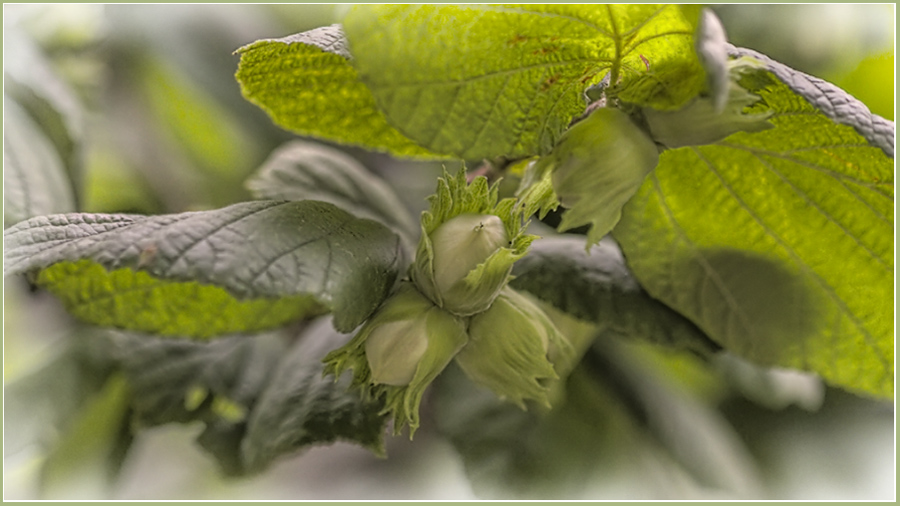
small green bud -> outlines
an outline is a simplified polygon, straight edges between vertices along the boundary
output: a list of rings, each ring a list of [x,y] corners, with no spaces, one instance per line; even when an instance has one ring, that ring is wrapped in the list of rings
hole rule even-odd
[[[365,352],[372,376],[372,383],[400,386],[408,385],[413,378],[419,362],[425,353],[428,345],[425,312],[420,317],[410,320],[384,323],[374,327],[365,342]]]
[[[433,263],[435,287],[441,295],[443,303],[450,308],[465,305],[466,300],[458,300],[466,293],[460,293],[465,278],[470,272],[500,249],[509,245],[509,240],[503,223],[498,216],[487,214],[462,214],[451,219],[439,226],[430,236],[434,253]]]
[[[560,203],[567,207],[559,227],[562,231],[585,225],[591,225],[588,235],[587,247],[596,243],[613,228],[620,218],[622,207],[636,192],[646,177],[656,166],[659,155],[657,147],[644,131],[635,124],[627,114],[617,109],[605,107],[596,110],[565,132],[552,152],[538,162],[537,173],[552,169],[551,176],[553,189]]]
[[[472,317],[469,327],[469,342],[456,357],[457,362],[470,379],[493,390],[497,395],[525,408],[524,399],[535,400],[545,406],[549,406],[547,381],[558,377],[547,355],[568,356],[571,347],[540,307],[523,294],[507,287],[500,294],[488,310]]]
[[[396,433],[407,423],[413,432],[419,423],[418,408],[424,390],[445,368],[467,341],[465,321],[436,306],[418,291],[412,283],[404,282],[384,303],[380,309],[367,321],[350,342],[325,356],[326,374],[334,374],[337,378],[345,369],[354,369],[353,385],[362,387],[367,396],[385,398],[385,412],[393,413]]]
[[[462,170],[458,176],[439,179],[437,192],[431,197],[431,209],[422,215],[422,233],[414,262],[410,267],[410,277],[420,291],[438,306],[457,316],[470,316],[486,310],[509,280],[513,263],[524,255],[535,236],[525,235],[515,199],[498,200],[496,185],[489,188],[484,177],[475,178],[471,184],[466,183],[465,174]]]

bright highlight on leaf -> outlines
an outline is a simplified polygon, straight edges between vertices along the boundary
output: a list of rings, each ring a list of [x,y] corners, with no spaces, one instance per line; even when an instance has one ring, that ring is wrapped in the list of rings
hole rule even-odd
[[[354,66],[390,122],[405,135],[429,149],[469,159],[504,157],[516,158],[549,153],[573,117],[584,111],[583,91],[608,73],[613,77],[614,92],[631,103],[664,109],[677,108],[702,90],[704,74],[692,50],[692,28],[676,6],[641,5],[532,5],[423,5],[363,5],[354,7],[343,21]],[[641,58],[642,54],[652,59],[649,72]]]
[[[95,325],[133,330],[160,335],[206,339],[229,333],[252,332],[275,328],[294,321],[327,313],[328,308],[311,295],[298,295],[276,298],[237,299],[221,287],[193,282],[175,282],[157,279],[145,272],[126,268],[108,271],[101,265],[84,259],[76,262],[60,262],[40,271],[35,282],[58,297],[72,316]]]
[[[422,148],[390,126],[376,106],[371,91],[359,80],[357,72],[350,63],[340,25],[331,25],[280,39],[261,40],[236,50],[241,56],[236,77],[246,98],[266,111],[279,126],[301,134],[387,152],[394,155],[421,158],[448,158]]]

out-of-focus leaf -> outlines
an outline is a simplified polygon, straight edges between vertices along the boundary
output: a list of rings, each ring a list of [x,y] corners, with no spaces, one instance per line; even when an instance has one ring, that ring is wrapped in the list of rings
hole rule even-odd
[[[96,337],[84,332],[72,332],[42,365],[4,386],[4,454],[6,458],[17,458],[21,455],[32,455],[39,458],[44,456],[56,443],[59,437],[78,416],[79,411],[90,399],[97,396],[114,370],[108,355],[109,342],[101,337]]]
[[[746,498],[759,493],[754,464],[733,432],[715,412],[685,393],[665,383],[610,335],[601,334],[581,365],[568,378],[564,393],[557,398],[551,411],[522,410],[471,384],[458,371],[451,369],[443,374],[434,399],[438,427],[450,440],[461,456],[476,493],[483,498],[558,499],[588,499],[600,489],[590,486],[626,462],[637,467],[632,471],[646,474],[647,486],[657,489],[662,485],[653,482],[651,467],[672,466],[690,474],[697,488],[717,497]],[[647,454],[652,462],[641,462],[642,454]]]
[[[330,443],[341,440],[355,442],[383,457],[386,417],[380,414],[383,405],[377,400],[363,400],[357,391],[349,389],[352,374],[348,373],[336,380],[332,377],[323,377],[324,367],[321,360],[329,352],[346,340],[347,336],[336,333],[325,319],[312,325],[283,357],[249,417],[246,434],[241,444],[241,456],[248,472],[259,472],[280,456],[308,448],[313,445]]]
[[[4,124],[3,153],[4,223],[7,227],[32,217],[47,214],[70,212],[75,210],[75,198],[73,189],[58,151],[26,112],[14,101],[4,94]]]
[[[281,336],[270,334],[247,337],[227,337],[206,343],[182,340],[171,340],[136,334],[114,333],[113,355],[131,386],[134,396],[133,406],[138,425],[152,426],[174,422],[225,420],[235,424],[243,421],[285,350]],[[231,416],[219,407],[232,404],[239,413],[243,411],[245,416]]]
[[[390,291],[399,269],[400,239],[379,223],[356,218],[330,204],[315,201],[287,202],[262,201],[238,204],[219,210],[155,216],[70,214],[33,218],[6,231],[5,274],[34,273],[36,282],[60,297],[76,317],[94,324],[176,336],[208,337],[225,333],[253,331],[280,326],[287,322],[332,311],[337,329],[349,332],[367,318]]]
[[[201,169],[219,179],[239,180],[251,167],[252,162],[259,155],[254,151],[258,148],[240,127],[236,118],[203,90],[199,89],[174,67],[166,62],[149,57],[140,61],[138,81],[140,90],[159,126],[159,131],[188,154],[191,160]]]
[[[16,50],[6,52],[4,63],[4,94],[14,98],[33,121],[38,130],[46,136],[50,147],[58,158],[63,169],[62,174],[67,178],[73,211],[76,203],[80,200],[83,146],[86,119],[84,110],[76,95],[67,83],[61,79],[43,53],[33,42],[15,26],[3,31],[7,46]],[[9,131],[7,126],[4,130],[4,136]]]
[[[728,353],[723,353],[716,356],[712,364],[734,389],[748,399],[768,409],[777,410],[793,405],[809,411],[816,411],[823,404],[825,393],[825,386],[818,376],[794,370],[762,367]]]
[[[668,385],[663,379],[638,361],[628,349],[615,341],[601,336],[585,356],[583,363],[586,370],[594,379],[607,384],[624,405],[632,418],[651,439],[660,445],[661,449],[682,466],[701,486],[724,491],[743,499],[756,496],[762,493],[760,478],[751,456],[733,429],[718,412],[684,392]]]
[[[128,413],[128,405],[131,398],[127,382],[120,375],[114,375],[108,381],[101,392],[88,402],[52,449],[42,467],[41,474],[41,493],[51,497],[69,497],[82,491],[96,492],[105,488],[105,480],[115,475],[121,462],[113,461],[116,457],[116,446]]]
[[[893,51],[867,57],[851,72],[837,83],[846,91],[867,105],[871,112],[892,121],[894,120],[895,93],[895,80],[894,57]]]
[[[321,319],[303,332],[294,344],[289,345],[284,335],[270,334],[251,337],[228,337],[205,343],[164,339],[121,333],[114,335],[114,356],[133,389],[135,422],[140,426],[201,421],[205,426],[197,442],[213,456],[224,474],[235,476],[260,473],[280,457],[295,454],[312,446],[350,440],[383,455],[383,439],[386,421],[380,401],[362,399],[356,391],[349,390],[350,374],[336,382],[333,377],[323,377],[322,357],[345,341],[347,336],[334,332],[328,319]]]

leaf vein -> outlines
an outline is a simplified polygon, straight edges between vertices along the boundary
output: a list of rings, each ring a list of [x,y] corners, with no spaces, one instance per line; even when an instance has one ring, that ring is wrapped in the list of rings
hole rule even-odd
[[[692,148],[698,158],[706,164],[708,168],[719,180],[722,186],[735,200],[741,207],[763,230],[769,236],[814,280],[820,285],[822,289],[834,302],[845,316],[858,330],[873,351],[878,350],[874,338],[849,309],[841,297],[836,294],[831,286],[826,282],[777,234],[745,203],[710,161],[696,148]],[[887,374],[890,370],[888,360],[878,353],[874,353],[881,363]]]

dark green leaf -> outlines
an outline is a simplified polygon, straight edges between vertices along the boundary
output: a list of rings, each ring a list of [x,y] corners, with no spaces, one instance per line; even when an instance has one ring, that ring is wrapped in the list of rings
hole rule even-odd
[[[113,353],[133,392],[134,423],[137,427],[198,421],[205,423],[204,431],[198,436],[198,443],[214,457],[225,475],[237,476],[246,472],[240,453],[241,444],[247,425],[247,418],[287,348],[282,335],[271,334],[249,337],[228,337],[206,343],[155,338],[150,336],[118,333],[112,335],[115,346]]]
[[[325,319],[313,324],[280,362],[267,387],[261,394],[247,424],[247,432],[240,449],[248,472],[259,471],[271,464],[277,457],[317,444],[331,443],[340,440],[356,442],[380,455],[384,454],[383,438],[385,431],[386,418],[378,412],[383,408],[380,401],[362,399],[356,390],[348,391],[352,375],[348,372],[338,380],[330,376],[323,377],[324,366],[321,361],[327,353],[346,341],[347,336],[336,333]]]
[[[379,223],[358,219],[328,203],[312,201],[292,202],[261,201],[234,205],[219,210],[156,216],[72,214],[33,218],[6,231],[5,273],[37,272],[36,282],[54,292],[78,318],[95,324],[162,334],[204,337],[233,332],[246,332],[280,326],[293,320],[333,311],[338,330],[350,331],[366,319],[390,291],[400,266],[399,238]]]
[[[767,67],[777,79],[766,83],[744,82],[763,99],[748,112],[772,112],[773,129],[753,134],[738,133],[712,145],[671,150],[661,154],[660,164],[623,211],[623,219],[613,232],[638,280],[650,294],[694,321],[708,336],[732,352],[758,363],[813,371],[833,385],[885,398],[893,396],[893,310],[894,204],[893,171],[893,124],[870,115],[864,106],[832,86],[767,60]]]
[[[320,144],[301,141],[294,141],[277,149],[245,184],[258,199],[297,200],[313,199],[331,203],[358,217],[371,219],[389,226],[399,234],[412,246],[419,231],[418,223],[413,219],[411,213],[401,204],[398,196],[382,179],[374,175],[352,157],[339,151]]]
[[[628,268],[617,244],[608,237],[585,253],[583,236],[563,236],[545,238],[534,242],[527,256],[515,264],[511,286],[531,293],[538,298],[579,319],[597,324],[623,338],[645,340],[667,346],[684,348],[703,354],[709,353],[717,348],[694,324],[644,291]]]
[[[348,391],[350,374],[336,382],[333,377],[324,377],[322,359],[327,352],[341,345],[347,336],[334,332],[328,319],[321,319],[305,331],[293,345],[288,345],[283,335],[272,334],[249,337],[228,337],[205,343],[162,339],[139,335],[115,334],[115,354],[134,391],[133,406],[137,424],[148,425],[202,421],[205,427],[197,442],[213,455],[225,474],[237,476],[262,472],[278,458],[317,445],[332,443],[339,440],[355,442],[381,455],[386,418],[380,414],[381,402],[363,400],[357,391]]]
[[[609,72],[618,94],[629,102],[666,109],[677,107],[702,91],[704,75],[693,52],[692,27],[683,17],[677,6],[637,5],[526,5],[514,6],[361,5],[352,9],[343,21],[355,67],[392,125],[405,135],[429,149],[470,159],[504,156],[512,158],[548,153],[572,119],[586,108],[582,92]],[[643,56],[652,63],[648,71]]]
[[[350,64],[343,34],[339,25],[331,25],[279,39],[260,40],[237,50],[241,57],[236,77],[246,98],[266,111],[279,126],[301,134],[387,152],[394,155],[423,158],[450,158],[437,155],[419,146],[390,126],[382,113],[377,109],[371,93],[359,79],[357,72]]]
[[[223,420],[235,424],[244,421],[239,412],[248,413],[286,348],[281,337],[277,335],[261,335],[250,337],[226,337],[205,343],[192,341],[163,339],[139,334],[114,333],[113,355],[129,382],[134,395],[133,408],[138,425],[152,426],[175,422],[183,423],[194,420],[213,422]],[[222,406],[233,406],[230,411],[223,410]],[[231,411],[239,413],[231,417]]]

